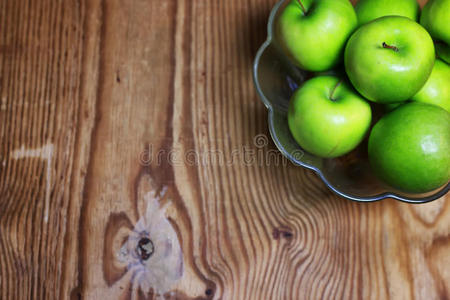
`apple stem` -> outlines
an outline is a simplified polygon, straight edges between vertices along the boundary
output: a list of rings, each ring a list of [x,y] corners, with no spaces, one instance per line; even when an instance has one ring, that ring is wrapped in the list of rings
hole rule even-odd
[[[397,47],[389,45],[384,42],[383,42],[382,46],[384,47],[382,48],[388,48],[394,50],[396,52],[400,51],[399,50]]]
[[[331,90],[330,98],[332,101],[336,101],[337,100],[333,98],[335,92],[338,86],[340,86],[343,81],[341,78],[341,81],[340,79],[334,87],[332,91]]]
[[[300,5],[304,15],[306,15],[307,12],[301,1],[302,0],[298,0],[298,2]]]

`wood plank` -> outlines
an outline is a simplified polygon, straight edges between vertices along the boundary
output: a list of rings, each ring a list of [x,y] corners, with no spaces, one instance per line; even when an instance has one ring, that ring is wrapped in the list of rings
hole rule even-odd
[[[69,270],[65,270],[65,237],[75,223],[66,222],[71,219],[70,184],[78,119],[83,27],[82,5],[76,1],[55,2],[51,1],[0,1],[0,46],[1,148],[0,196],[0,298],[5,299],[39,298],[44,299],[56,298],[64,283],[59,279]]]
[[[169,299],[388,299],[445,299],[450,297],[450,210],[447,196],[429,204],[413,206],[390,200],[369,204],[359,204],[339,198],[330,192],[312,172],[290,165],[276,150],[267,132],[267,113],[254,91],[250,70],[256,50],[265,39],[267,16],[275,0],[225,1],[188,0],[166,1],[73,0],[63,1],[0,1],[0,134],[0,299],[153,299],[159,295]]]

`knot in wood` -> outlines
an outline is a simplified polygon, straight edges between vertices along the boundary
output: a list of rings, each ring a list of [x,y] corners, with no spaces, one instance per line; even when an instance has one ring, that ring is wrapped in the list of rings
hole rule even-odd
[[[148,238],[146,237],[144,237],[140,239],[136,247],[136,250],[135,250],[139,258],[143,260],[147,260],[151,257],[154,252],[154,245],[152,241]]]

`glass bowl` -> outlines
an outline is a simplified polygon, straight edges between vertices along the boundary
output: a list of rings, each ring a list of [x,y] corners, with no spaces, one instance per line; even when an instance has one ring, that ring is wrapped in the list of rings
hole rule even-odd
[[[268,110],[268,122],[271,136],[280,152],[296,165],[310,169],[316,172],[327,186],[338,195],[354,201],[368,202],[391,198],[410,203],[425,203],[444,196],[450,190],[450,183],[434,191],[423,194],[413,194],[400,191],[385,184],[376,177],[370,167],[367,156],[367,140],[362,142],[360,146],[350,153],[340,158],[328,159],[321,158],[302,150],[293,138],[289,130],[287,120],[287,112],[289,100],[294,90],[311,75],[294,66],[280,50],[273,38],[275,33],[274,24],[279,14],[289,0],[281,0],[274,7],[271,12],[268,23],[268,38],[258,51],[254,62],[253,71],[254,83],[260,98]]]

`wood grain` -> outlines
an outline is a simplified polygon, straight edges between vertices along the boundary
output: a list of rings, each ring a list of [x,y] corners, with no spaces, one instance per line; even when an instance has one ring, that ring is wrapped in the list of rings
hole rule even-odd
[[[0,162],[0,299],[428,299],[450,299],[450,208],[448,196],[428,204],[412,206],[391,200],[368,204],[360,204],[341,199],[330,192],[312,172],[293,166],[280,156],[270,140],[267,128],[267,113],[254,91],[250,70],[256,50],[265,38],[265,24],[274,0],[224,1],[189,0],[153,1],[131,0],[4,1],[0,2]]]

